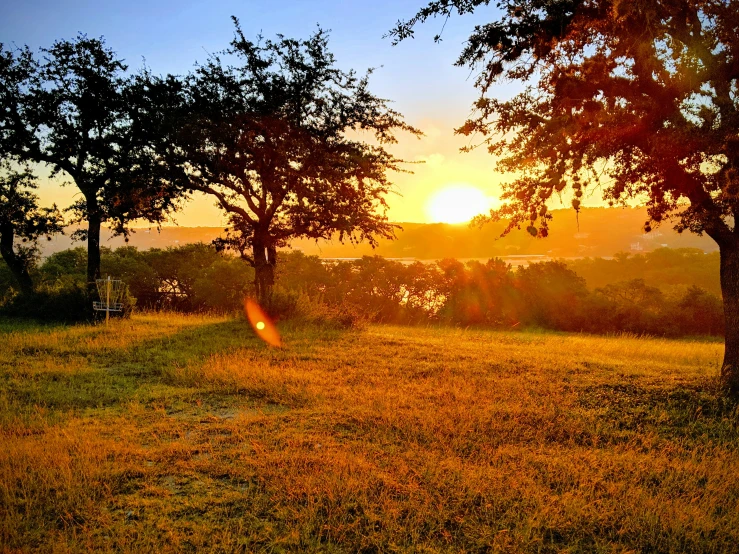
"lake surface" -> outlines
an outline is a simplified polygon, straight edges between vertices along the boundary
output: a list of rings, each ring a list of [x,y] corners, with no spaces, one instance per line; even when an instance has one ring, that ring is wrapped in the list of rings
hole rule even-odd
[[[514,267],[526,266],[531,263],[552,261],[557,260],[571,260],[582,259],[582,256],[574,257],[551,257],[547,255],[510,255],[506,256],[498,256],[497,258]],[[440,258],[434,259],[422,259],[410,257],[403,257],[401,258],[385,258],[388,260],[399,262],[408,265],[418,262],[426,264],[434,264],[442,260]],[[353,261],[361,259],[360,257],[327,257],[321,259],[325,261]],[[466,263],[472,261],[476,261],[481,263],[485,263],[491,258],[458,258],[459,262]]]

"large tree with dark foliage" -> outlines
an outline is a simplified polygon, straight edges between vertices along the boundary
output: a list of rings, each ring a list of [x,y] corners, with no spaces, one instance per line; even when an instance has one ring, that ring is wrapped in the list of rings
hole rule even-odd
[[[176,205],[176,200],[184,190],[177,170],[181,165],[170,160],[172,126],[168,116],[174,112],[172,102],[180,102],[177,79],[154,78],[147,70],[133,76],[126,74],[127,67],[103,41],[80,35],[74,41],[60,40],[41,52],[41,58],[37,59],[29,48],[6,50],[0,43],[0,155],[49,166],[54,174],[60,174],[79,188],[82,198],[72,208],[76,222],[87,222],[87,228],[78,233],[78,238],[86,238],[88,247],[87,279],[91,289],[100,274],[100,236],[102,223],[108,223],[116,233],[127,234],[129,221],[141,218],[159,224]]]
[[[44,236],[48,238],[63,230],[63,219],[56,206],[41,208],[38,204],[38,198],[33,191],[37,186],[35,176],[27,169],[20,171],[14,169],[6,162],[0,169],[0,253],[14,277],[22,293],[29,294],[34,291],[34,285],[29,270],[38,258],[38,239]]]
[[[547,236],[548,202],[553,196],[567,195],[576,210],[586,190],[598,191],[611,205],[641,198],[649,208],[645,231],[666,220],[672,221],[677,230],[708,234],[719,246],[721,257],[721,279],[726,326],[726,349],[720,377],[728,393],[739,397],[739,90],[739,4],[732,0],[503,0],[436,0],[408,20],[399,22],[391,33],[397,42],[413,35],[414,26],[436,16],[447,17],[490,7],[495,20],[475,28],[456,63],[478,69],[477,86],[482,94],[474,106],[474,115],[456,132],[481,136],[491,153],[499,157],[499,168],[520,174],[505,188],[506,205],[486,219],[509,218],[508,231],[524,225],[532,235]],[[522,91],[509,100],[495,99],[495,84],[505,81],[522,82]]]
[[[394,132],[403,131],[419,134],[380,98],[369,92],[368,75],[361,77],[337,68],[324,31],[320,30],[306,40],[294,40],[280,36],[275,40],[248,41],[235,19],[236,33],[228,51],[211,58],[189,78],[190,123],[184,126],[181,142],[191,169],[191,188],[214,196],[219,206],[228,214],[230,225],[227,237],[218,243],[222,247],[233,249],[254,266],[257,297],[265,300],[271,293],[277,249],[296,237],[327,238],[338,234],[339,240],[375,242],[378,237],[392,237],[394,226],[385,218],[385,197],[391,187],[387,172],[400,169],[400,162],[384,148],[395,141]],[[372,144],[362,140],[362,133],[371,135]]]

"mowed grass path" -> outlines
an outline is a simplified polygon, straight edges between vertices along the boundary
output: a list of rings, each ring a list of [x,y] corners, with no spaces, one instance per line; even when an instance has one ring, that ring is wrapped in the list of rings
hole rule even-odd
[[[534,333],[374,326],[362,331],[341,332],[313,327],[283,327],[286,347],[273,350],[259,342],[244,321],[229,318],[141,315],[108,326],[42,327],[0,321],[0,547],[1,551],[278,552],[737,552],[739,541],[739,440],[737,410],[719,397],[714,387],[723,348],[721,343]]]

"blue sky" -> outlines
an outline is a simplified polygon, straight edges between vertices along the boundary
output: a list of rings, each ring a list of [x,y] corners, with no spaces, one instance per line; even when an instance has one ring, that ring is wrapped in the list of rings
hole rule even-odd
[[[453,128],[463,122],[476,95],[470,70],[452,66],[474,24],[492,19],[492,8],[483,9],[473,16],[452,18],[445,26],[441,44],[433,43],[433,36],[441,30],[444,21],[435,19],[420,28],[415,39],[393,47],[389,39],[381,38],[399,19],[411,17],[424,0],[381,0],[370,2],[329,0],[305,1],[296,0],[196,2],[176,2],[171,0],[91,1],[68,1],[28,0],[20,2],[5,2],[0,9],[0,42],[22,44],[36,48],[49,45],[57,38],[73,38],[79,31],[91,36],[104,36],[107,42],[134,70],[141,67],[144,58],[155,73],[187,73],[197,60],[203,61],[209,53],[225,48],[233,35],[232,14],[238,17],[247,36],[283,34],[295,38],[307,37],[318,25],[331,30],[330,46],[342,68],[363,71],[369,67],[378,68],[371,82],[374,93],[391,100],[409,122],[421,128],[428,135],[420,141],[410,137],[401,137],[395,153],[406,159],[427,161],[426,165],[414,167],[414,175],[399,175],[396,181],[399,194],[390,198],[392,220],[427,221],[426,204],[436,191],[455,183],[469,183],[491,197],[497,196],[502,177],[494,172],[494,160],[483,152],[459,154],[457,149],[467,143],[465,138],[453,136]],[[209,200],[198,200],[177,218],[181,225],[220,225],[220,215]],[[44,197],[65,204],[74,193],[73,186],[61,190],[48,184],[43,190]],[[500,88],[499,94],[506,97],[512,91]]]
[[[440,19],[419,29],[418,38],[393,48],[390,40],[381,38],[399,19],[412,15],[423,0],[380,1],[370,2],[329,0],[305,1],[298,0],[195,2],[177,2],[169,0],[133,1],[69,1],[27,0],[22,2],[7,2],[0,11],[0,41],[39,47],[48,45],[58,38],[70,38],[81,32],[94,36],[104,36],[109,45],[135,69],[140,66],[144,57],[155,72],[187,73],[196,60],[203,60],[208,54],[226,47],[233,35],[232,14],[238,17],[247,36],[283,34],[296,38],[308,36],[318,25],[331,30],[331,46],[341,66],[360,70],[378,66],[374,82],[377,92],[393,98],[411,118],[444,107],[464,116],[474,95],[467,70],[453,67],[453,63],[475,20],[468,18],[453,19],[445,26],[443,43],[435,44],[431,38],[444,24]]]

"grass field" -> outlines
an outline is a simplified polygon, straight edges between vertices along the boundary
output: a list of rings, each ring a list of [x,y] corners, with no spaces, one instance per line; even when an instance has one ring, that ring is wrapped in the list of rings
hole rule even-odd
[[[166,315],[141,315],[105,326],[44,327],[0,321],[0,541],[2,551],[281,552],[737,552],[739,541],[739,412],[719,397],[714,387],[723,348],[719,342],[429,328],[374,327],[346,332],[310,327],[284,327],[285,347],[278,350],[262,345],[243,321],[225,318]]]

